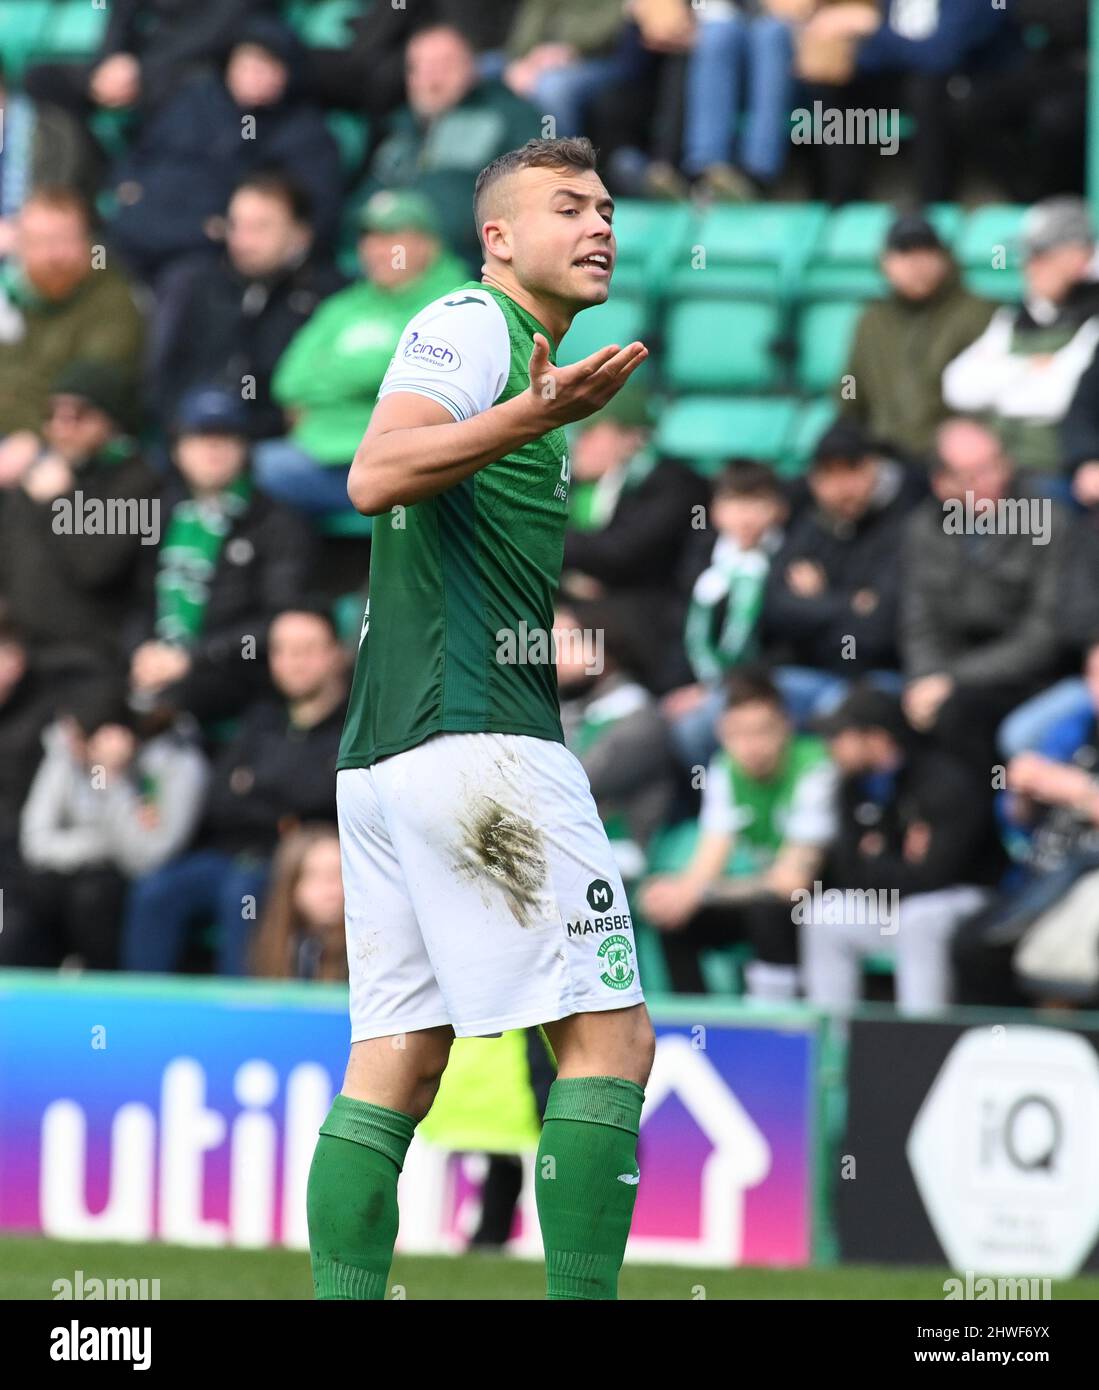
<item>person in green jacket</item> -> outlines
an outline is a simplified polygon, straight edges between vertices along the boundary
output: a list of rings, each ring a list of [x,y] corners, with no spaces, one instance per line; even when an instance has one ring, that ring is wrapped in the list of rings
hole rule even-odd
[[[107,249],[93,243],[91,210],[79,192],[50,184],[33,191],[18,213],[14,256],[0,264],[0,447],[0,479],[18,473],[46,415],[51,385],[57,374],[74,361],[111,363],[133,384],[137,382],[145,325],[129,284],[113,266]]]
[[[841,413],[859,423],[870,437],[915,462],[923,462],[932,450],[936,430],[951,413],[943,398],[942,376],[947,364],[985,332],[996,306],[975,296],[963,286],[957,265],[932,224],[919,213],[899,216],[888,231],[880,263],[892,291],[888,298],[868,305],[859,319],[850,358],[836,392]]]
[[[378,389],[407,322],[421,309],[462,282],[468,276],[464,264],[441,244],[437,217],[425,196],[414,192],[379,191],[361,209],[358,253],[364,279],[326,299],[290,342],[272,377],[272,395],[294,422],[288,437],[261,442],[253,452],[253,472],[261,488],[273,497],[312,514],[352,509],[346,491],[347,473],[374,406]]]

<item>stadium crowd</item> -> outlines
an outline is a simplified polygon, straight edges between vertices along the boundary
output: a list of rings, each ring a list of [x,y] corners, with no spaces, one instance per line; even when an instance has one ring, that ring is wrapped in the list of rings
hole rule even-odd
[[[370,535],[346,499],[346,472],[403,326],[416,311],[481,270],[470,199],[477,170],[530,137],[588,135],[616,197],[718,203],[801,196],[839,205],[877,192],[864,144],[792,144],[794,106],[845,111],[898,103],[914,123],[903,145],[906,195],[880,251],[886,291],[863,308],[830,424],[793,480],[728,438],[725,466],[709,477],[659,435],[660,376],[643,376],[571,435],[571,518],[556,635],[565,740],[585,766],[634,901],[675,991],[731,990],[842,1009],[861,997],[866,962],[891,969],[898,1007],[920,1011],[953,1002],[1095,1004],[1099,982],[1099,259],[1083,189],[1087,6],[1084,0],[845,0],[434,0],[348,5],[344,41],[309,42],[303,7],[234,0],[114,0],[98,52],[0,78],[0,807],[1,965],[344,978],[346,973],[333,773],[365,590]],[[974,178],[1030,208],[1022,225],[1022,301],[998,305],[973,294],[927,206],[965,193]]]

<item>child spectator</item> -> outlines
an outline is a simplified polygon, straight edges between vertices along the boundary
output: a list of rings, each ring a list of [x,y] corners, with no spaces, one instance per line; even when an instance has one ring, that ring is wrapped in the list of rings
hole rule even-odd
[[[820,738],[794,733],[777,686],[762,672],[738,669],[728,678],[726,707],[719,724],[721,748],[711,761],[705,779],[698,845],[688,866],[680,874],[653,878],[643,886],[640,900],[645,916],[662,932],[672,986],[678,992],[703,993],[706,987],[699,960],[700,951],[744,941],[754,946],[755,958],[744,971],[748,994],[760,999],[794,998],[798,984],[797,930],[792,916],[791,895],[807,888],[817,876],[835,829],[835,773]]]
[[[273,861],[271,888],[253,948],[253,974],[263,978],[344,981],[348,975],[345,938],[344,904],[338,831],[333,824],[306,824],[284,836]]]

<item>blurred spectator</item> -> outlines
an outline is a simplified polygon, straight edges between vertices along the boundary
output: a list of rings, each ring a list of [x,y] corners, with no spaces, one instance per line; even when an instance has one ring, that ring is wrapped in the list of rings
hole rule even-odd
[[[0,881],[3,887],[3,930],[0,934],[0,961],[6,961],[5,947],[20,936],[27,911],[26,873],[19,849],[19,817],[42,754],[41,733],[50,716],[51,692],[30,663],[25,639],[17,627],[0,610]]]
[[[984,333],[944,368],[943,397],[950,410],[983,414],[998,431],[1006,448],[1021,469],[1054,476],[1063,469],[1059,428],[1082,382],[1093,391],[1097,377],[1087,377],[1099,343],[1099,282],[1095,277],[1095,238],[1088,207],[1080,198],[1055,198],[1029,209],[1022,227],[1026,297],[1020,308],[998,308]],[[1079,413],[1069,426],[1069,464],[1083,463],[1096,439],[1081,448],[1072,432],[1079,430]],[[1092,418],[1095,411],[1085,395],[1081,410]]]
[[[574,607],[559,606],[555,615],[554,638],[562,723],[567,747],[581,761],[623,878],[628,881],[641,875],[647,843],[666,820],[675,792],[676,770],[667,732],[654,699],[631,674],[638,661],[612,617],[598,602]]]
[[[367,112],[372,117],[387,115],[405,100],[405,48],[413,33],[422,29],[440,27],[456,30],[466,39],[477,57],[478,68],[484,78],[500,76],[506,61],[504,46],[519,0],[494,0],[490,5],[481,0],[416,0],[415,6],[365,3],[358,7],[363,11],[348,20],[349,42],[343,46],[311,49],[308,56],[309,92],[318,102]]]
[[[638,66],[634,45],[620,43],[624,22],[624,0],[521,0],[506,47],[510,60],[504,71],[504,80],[510,90],[553,119],[553,130],[544,133],[560,138],[585,134],[587,100],[604,86],[628,79]],[[678,23],[686,22],[681,0],[639,0],[639,5],[674,9]]]
[[[368,178],[352,197],[351,204],[358,207],[369,195],[381,189],[416,188],[430,199],[438,216],[445,244],[478,268],[483,260],[478,231],[469,210],[477,173],[499,155],[543,134],[538,112],[496,80],[479,80],[474,50],[459,30],[441,25],[419,31],[408,43],[405,56],[408,101],[387,118],[369,166]]]
[[[841,4],[822,0],[798,37],[797,73],[811,86],[806,94],[810,108],[819,99],[825,108],[844,113],[866,108],[906,112],[916,119],[911,141],[916,191],[920,203],[932,203],[953,197],[956,149],[948,82],[953,74],[999,68],[1015,55],[1016,45],[1006,8],[980,0],[883,0],[843,0]],[[841,143],[820,142],[819,156],[824,198],[835,204],[864,197],[867,156],[874,147],[865,142],[848,140]],[[894,127],[888,137],[900,136]]]
[[[117,967],[126,878],[153,871],[182,848],[191,834],[200,811],[207,770],[202,754],[183,731],[163,731],[149,738],[138,738],[116,686],[88,686],[65,702],[63,716],[43,732],[44,753],[20,819],[20,846],[25,865],[28,912],[16,938],[0,935],[6,965],[57,966],[73,952],[88,969],[112,969]]]
[[[889,298],[868,304],[860,317],[849,361],[837,392],[840,411],[863,426],[869,435],[913,460],[923,458],[933,446],[935,430],[948,414],[941,387],[944,368],[985,331],[995,307],[964,289],[956,262],[929,220],[921,214],[899,215],[889,230],[880,261],[891,291]]]
[[[689,54],[695,42],[700,12],[686,0],[638,0],[626,9],[631,19],[620,38],[621,57],[629,63],[614,82],[604,83],[589,94],[587,126],[598,143],[609,186],[624,197],[684,199],[692,190],[681,168],[684,152],[684,115]]]
[[[211,249],[220,238],[223,218],[232,190],[248,177],[277,171],[295,182],[310,199],[313,227],[320,241],[329,243],[335,234],[341,206],[342,180],[338,148],[320,112],[299,99],[296,89],[304,53],[295,35],[276,19],[259,16],[249,21],[235,37],[223,76],[212,73],[194,78],[145,122],[132,145],[111,170],[110,181],[118,206],[110,222],[111,240],[140,275],[153,279],[186,253]]]
[[[315,252],[308,203],[299,189],[279,174],[253,175],[239,185],[229,204],[225,256],[214,264],[201,257],[181,266],[164,281],[162,312],[152,366],[154,387],[163,417],[171,419],[184,392],[196,385],[216,380],[248,403],[249,431],[253,438],[281,436],[285,428],[283,412],[271,397],[271,378],[276,365],[295,333],[310,317],[319,303],[346,283],[333,264]]]
[[[1066,523],[1061,510],[1047,498],[1031,498],[1020,487],[1011,462],[990,430],[974,421],[947,421],[938,432],[938,463],[932,479],[935,496],[920,507],[908,522],[903,549],[900,639],[906,682],[903,705],[910,723],[985,770],[994,762],[993,732],[1001,718],[1055,675],[1059,652],[1056,619],[1058,559]],[[947,510],[963,524],[948,523]]]
[[[823,893],[801,917],[801,955],[806,999],[818,1008],[847,1010],[860,1000],[861,965],[867,956],[887,954],[895,957],[895,1001],[903,1013],[940,1009],[951,1002],[950,940],[959,922],[982,907],[1007,863],[996,830],[988,784],[967,766],[913,734],[894,698],[867,686],[852,688],[839,709],[818,723],[840,775],[836,837],[822,875]]]
[[[283,836],[273,862],[270,891],[252,950],[252,974],[263,978],[344,981],[348,976],[339,836],[335,824],[307,824]]]
[[[268,626],[277,613],[294,605],[306,588],[313,545],[312,531],[292,511],[271,500],[254,485],[248,466],[247,414],[240,397],[217,388],[198,388],[183,398],[175,424],[174,457],[178,473],[167,481],[160,497],[162,525],[159,547],[144,552],[137,610],[127,633],[131,654],[130,677],[133,697],[139,704],[188,711],[203,721],[228,717],[267,690],[266,647]]]
[[[42,435],[9,436],[0,507],[0,590],[12,619],[23,629],[38,670],[51,680],[118,671],[121,659],[120,626],[127,607],[142,548],[155,544],[160,520],[152,475],[142,461],[128,429],[132,426],[132,393],[119,368],[99,362],[73,362],[55,379]],[[13,445],[28,443],[17,471],[12,465]]]
[[[358,252],[364,278],[327,299],[293,338],[276,367],[270,391],[293,423],[288,437],[259,443],[255,453],[256,480],[270,495],[310,513],[352,509],[347,494],[347,472],[373,410],[379,386],[407,323],[415,313],[467,280],[467,266],[440,245],[437,219],[426,197],[411,191],[396,193],[381,191],[370,199],[361,214]]]
[[[1088,22],[1089,0],[1013,0],[1007,12],[1026,43],[1026,61],[999,72],[976,73],[956,99],[954,118],[971,164],[990,173],[1010,201],[1026,203],[1070,192],[1083,194],[1087,119]]]
[[[145,328],[126,279],[109,264],[102,246],[93,246],[90,209],[79,193],[67,188],[44,186],[33,190],[18,213],[14,256],[0,267],[0,436],[9,436],[0,443],[0,479],[9,475],[11,432],[40,429],[51,383],[63,366],[79,360],[113,362],[136,378]]]
[[[216,761],[199,831],[189,852],[133,885],[126,914],[123,962],[131,970],[167,972],[177,968],[190,929],[205,924],[216,928],[216,969],[224,975],[246,974],[249,942],[268,878],[270,860],[283,833],[308,820],[335,820],[335,765],[347,696],[347,659],[328,612],[320,608],[293,607],[278,615],[269,629],[269,663],[277,698],[253,705],[243,716],[237,731]]]
[[[686,76],[683,170],[688,177],[698,179],[702,195],[735,199],[752,199],[775,183],[783,171],[790,146],[789,115],[793,100],[793,35],[783,15],[783,4],[764,0],[757,6],[743,5],[732,0],[711,0],[691,12],[696,20]]]
[[[571,452],[570,467],[574,491],[572,527],[565,535],[563,593],[580,598],[602,597],[613,609],[629,640],[644,663],[639,675],[654,693],[663,694],[690,679],[682,639],[688,596],[697,573],[686,573],[693,558],[692,535],[703,525],[709,490],[703,477],[680,461],[659,457],[651,443],[651,423],[644,386],[630,383],[596,415],[584,421]]]
[[[0,261],[15,250],[17,235],[16,216],[33,190],[44,185],[73,187],[87,197],[95,196],[98,173],[87,136],[71,115],[57,107],[35,101],[23,92],[10,92],[0,65],[0,117],[4,138],[0,143]]]
[[[819,738],[794,733],[777,687],[764,674],[740,669],[728,677],[726,707],[719,724],[721,748],[710,763],[705,779],[698,846],[682,873],[649,879],[640,892],[643,914],[664,934],[663,942],[672,985],[677,992],[704,993],[706,988],[698,952],[740,942],[750,942],[756,955],[744,970],[748,995],[766,1000],[793,998],[798,984],[797,929],[792,916],[792,895],[807,888],[817,876],[835,829],[835,773]]]
[[[840,422],[827,431],[816,448],[807,479],[814,504],[794,518],[771,565],[763,607],[762,639],[771,657],[784,663],[776,677],[796,721],[802,724],[837,704],[851,681],[861,677],[899,692],[901,682],[896,638],[900,579],[895,560],[915,497],[915,484],[900,463],[882,456],[853,424]]]
[[[679,757],[686,767],[704,766],[717,748],[716,724],[724,704],[723,679],[732,668],[758,657],[758,628],[771,559],[781,544],[789,508],[785,489],[772,469],[754,460],[742,459],[731,461],[715,481],[708,517],[710,529],[704,533],[707,565],[694,584],[686,619],[684,644],[695,681],[670,692],[661,703],[662,713],[669,722]]]
[[[959,1003],[1002,1005],[1030,1002],[1017,977],[1017,950],[1045,914],[1063,902],[1083,876],[1099,868],[1099,737],[1096,714],[1099,709],[1099,642],[1091,642],[1085,658],[1086,704],[1058,720],[1049,730],[1037,751],[1020,752],[1008,765],[1003,809],[1018,864],[993,902],[961,926],[954,943],[954,958],[959,978]],[[1089,921],[1081,911],[1069,925],[1078,941],[1091,942],[1088,966],[1094,972],[1094,923],[1099,904],[1088,903]]]
[[[99,50],[90,63],[37,65],[28,71],[25,84],[30,95],[67,107],[84,119],[94,107],[110,109],[149,108],[173,94],[180,82],[198,66],[223,59],[231,40],[251,12],[269,5],[271,0],[111,0],[106,30]]]

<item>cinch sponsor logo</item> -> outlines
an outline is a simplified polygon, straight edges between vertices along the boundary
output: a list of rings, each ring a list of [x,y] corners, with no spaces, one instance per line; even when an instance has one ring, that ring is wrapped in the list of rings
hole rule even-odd
[[[632,927],[632,919],[630,914],[617,914],[613,916],[580,919],[567,923],[567,929],[569,936],[626,930]]]
[[[406,360],[429,365],[439,370],[450,371],[456,370],[461,364],[461,357],[455,348],[444,340],[421,335],[418,331],[413,331],[404,349],[403,356]]]

